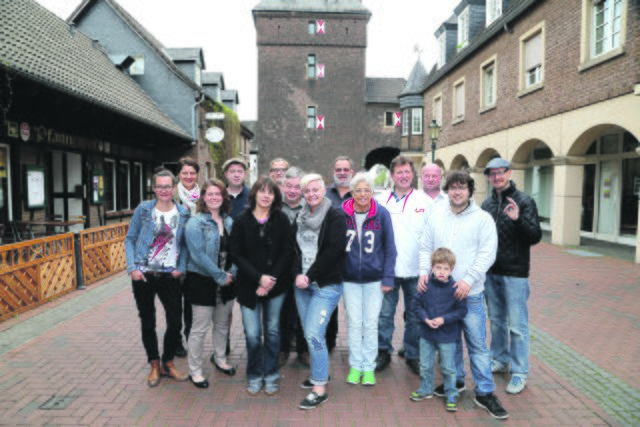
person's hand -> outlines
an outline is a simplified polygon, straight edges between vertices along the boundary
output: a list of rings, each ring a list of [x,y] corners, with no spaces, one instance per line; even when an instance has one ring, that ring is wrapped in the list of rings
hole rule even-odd
[[[146,279],[142,271],[138,270],[135,270],[131,272],[131,279],[134,281],[142,281],[146,282]]]
[[[417,289],[418,292],[423,293],[427,291],[427,286],[429,278],[429,276],[427,275],[420,275],[418,282]]]
[[[266,275],[262,275],[259,281],[260,286],[264,288],[268,291],[272,289],[275,285],[276,282],[276,278],[272,276]]]
[[[463,280],[462,279],[458,281],[452,286],[457,290],[454,293],[454,297],[455,297],[460,300],[461,300],[467,297],[470,291],[471,286]]]
[[[183,273],[177,270],[173,270],[171,273],[173,278],[178,278],[183,275]]]
[[[259,296],[265,296],[268,294],[269,290],[261,286],[257,288],[256,293]]]
[[[307,276],[301,274],[296,277],[295,283],[296,285],[299,289],[306,289],[309,285],[309,280]]]
[[[428,319],[425,319],[425,323],[430,327],[433,329],[437,329],[438,326],[436,325],[434,320],[430,319],[426,318]]]
[[[394,290],[394,287],[392,286],[386,286],[382,285],[381,288],[383,294],[386,294]]]
[[[507,196],[507,201],[508,199],[509,203],[504,210],[504,212],[510,219],[516,221],[519,217],[519,208],[518,206],[512,198],[508,197]]]
[[[230,284],[233,280],[233,275],[231,273],[227,272],[226,271],[227,278],[223,286],[226,286]]]

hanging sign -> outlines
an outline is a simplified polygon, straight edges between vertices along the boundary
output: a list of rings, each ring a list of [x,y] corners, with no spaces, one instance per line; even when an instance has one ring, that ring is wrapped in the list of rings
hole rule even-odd
[[[22,123],[20,127],[20,135],[21,139],[25,142],[29,140],[30,132],[30,128],[28,124],[26,123]]]

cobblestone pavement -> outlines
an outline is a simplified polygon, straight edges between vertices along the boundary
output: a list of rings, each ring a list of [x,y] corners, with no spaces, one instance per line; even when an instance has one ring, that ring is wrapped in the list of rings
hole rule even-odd
[[[0,425],[31,425],[218,426],[473,426],[509,425],[514,426],[640,426],[640,365],[636,360],[640,350],[640,265],[607,257],[582,257],[548,244],[540,244],[534,249],[530,301],[532,348],[530,380],[523,394],[512,396],[504,392],[509,377],[504,374],[495,375],[498,396],[512,415],[505,421],[495,420],[473,402],[472,381],[468,376],[458,413],[447,413],[440,398],[414,403],[407,396],[420,382],[395,354],[390,368],[378,374],[376,387],[350,386],[344,380],[348,372],[345,311],[341,309],[339,344],[330,357],[333,381],[328,387],[330,401],[315,411],[301,411],[296,406],[306,393],[298,387],[309,371],[292,356],[283,370],[282,391],[272,398],[262,394],[251,398],[245,392],[246,355],[239,308],[235,305],[230,361],[239,367],[238,376],[226,378],[209,365],[204,369],[212,384],[208,390],[198,390],[191,385],[163,379],[156,389],[146,387],[148,368],[139,335],[139,324],[128,277],[122,274],[0,323]],[[177,365],[186,371],[186,360],[177,358]],[[401,329],[402,309],[398,310],[397,323]],[[165,326],[159,321],[158,330],[161,335]],[[394,344],[399,347],[398,332]]]

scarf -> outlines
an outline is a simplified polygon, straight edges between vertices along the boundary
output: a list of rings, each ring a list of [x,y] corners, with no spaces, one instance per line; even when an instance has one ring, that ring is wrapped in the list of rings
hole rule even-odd
[[[302,233],[308,230],[318,233],[322,223],[327,213],[332,207],[331,200],[325,197],[318,207],[315,213],[311,213],[309,205],[305,203],[300,211],[297,218],[298,232]]]
[[[185,205],[190,212],[194,213],[196,208],[196,204],[199,198],[200,190],[198,184],[196,183],[192,190],[188,190],[180,181],[177,186],[178,190],[178,194],[179,198],[183,205]]]

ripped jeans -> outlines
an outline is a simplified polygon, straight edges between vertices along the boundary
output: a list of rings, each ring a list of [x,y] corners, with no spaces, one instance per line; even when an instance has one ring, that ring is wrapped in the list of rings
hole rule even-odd
[[[309,349],[311,361],[311,383],[315,385],[325,385],[328,381],[329,361],[325,335],[331,315],[337,306],[342,295],[343,289],[343,283],[319,287],[316,283],[312,283],[305,289],[295,288],[296,303]]]

